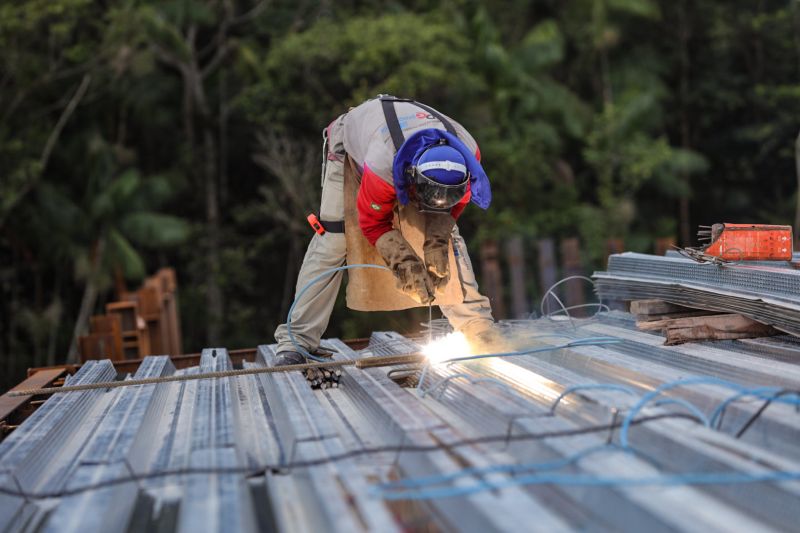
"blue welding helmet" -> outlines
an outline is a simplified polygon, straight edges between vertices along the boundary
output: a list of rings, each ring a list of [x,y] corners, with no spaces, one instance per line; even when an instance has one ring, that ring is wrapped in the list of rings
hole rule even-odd
[[[462,200],[467,192],[470,178],[464,158],[459,151],[444,143],[437,143],[424,149],[409,170],[411,175],[412,193],[419,203],[421,207],[436,210],[448,210]]]

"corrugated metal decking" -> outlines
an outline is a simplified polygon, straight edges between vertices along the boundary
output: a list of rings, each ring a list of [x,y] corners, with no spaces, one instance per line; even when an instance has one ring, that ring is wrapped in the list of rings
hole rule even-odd
[[[760,409],[764,401],[733,402],[712,429],[693,420],[684,399],[708,414],[733,392],[711,383],[677,388],[642,411],[642,417],[665,416],[639,423],[629,430],[633,454],[605,444],[619,442],[619,421],[641,396],[664,383],[689,376],[715,376],[746,386],[774,386],[800,390],[800,366],[787,355],[797,351],[797,344],[774,337],[767,348],[751,343],[690,344],[664,348],[658,336],[636,331],[629,314],[612,313],[576,324],[546,320],[508,322],[504,326],[509,338],[528,346],[558,346],[569,340],[604,335],[621,339],[620,344],[570,347],[531,355],[436,366],[427,373],[427,393],[402,387],[387,376],[388,368],[343,369],[340,389],[312,390],[299,372],[162,384],[54,395],[0,445],[0,531],[172,531],[243,531],[278,529],[284,531],[376,531],[440,529],[466,531],[573,530],[674,531],[795,530],[800,517],[800,481],[737,484],[572,486],[561,483],[517,484],[519,474],[497,466],[549,462],[557,466],[539,471],[599,477],[644,477],[697,472],[756,474],[773,471],[800,472],[799,416],[793,406],[773,402],[738,439],[734,436]],[[488,488],[460,496],[396,502],[383,497],[392,493],[380,484],[396,479],[453,476],[445,488]],[[176,371],[167,357],[147,357],[135,378],[231,368],[226,349],[207,349],[198,367]],[[371,354],[393,354],[417,351],[419,346],[395,333],[376,333],[368,349]],[[114,379],[115,371],[109,360],[87,363],[68,383],[86,383]],[[341,359],[362,356],[334,338],[324,344]],[[270,346],[260,346],[254,365],[270,365],[274,354]],[[616,384],[616,389],[584,388],[595,384]],[[600,446],[599,451],[580,457],[579,453]]]
[[[694,308],[738,313],[786,332],[800,336],[800,271],[785,267],[767,266],[763,264],[733,264],[721,266],[712,264],[700,264],[682,257],[652,255],[627,252],[610,256],[607,271],[593,273],[598,294],[605,300],[631,300],[655,298]]]

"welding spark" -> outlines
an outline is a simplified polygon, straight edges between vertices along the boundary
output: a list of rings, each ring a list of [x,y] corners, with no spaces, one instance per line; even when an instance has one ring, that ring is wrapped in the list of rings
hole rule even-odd
[[[463,333],[459,332],[455,332],[432,341],[422,348],[422,352],[428,359],[431,363],[435,364],[445,362],[451,359],[464,356],[472,355],[472,351],[469,343]]]

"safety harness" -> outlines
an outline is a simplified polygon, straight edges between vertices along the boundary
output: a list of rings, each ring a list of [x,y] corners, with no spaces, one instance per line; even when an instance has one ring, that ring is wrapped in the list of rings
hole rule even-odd
[[[458,137],[458,135],[453,125],[436,110],[424,104],[415,101],[411,99],[405,99],[399,98],[389,95],[379,95],[384,115],[396,152],[398,151],[405,141],[405,137],[402,131],[395,107],[395,102],[407,102],[412,104],[427,112],[442,123],[446,131]]]
[[[437,111],[431,107],[411,99],[399,98],[394,96],[381,94],[379,97],[384,115],[396,153],[406,140],[402,130],[395,107],[395,102],[406,102],[410,103],[426,112],[441,122],[447,132],[458,137],[458,134],[451,122]],[[317,234],[322,235],[327,232],[330,233],[345,233],[345,227],[344,221],[333,221],[319,220],[315,215],[311,214],[307,217],[309,223]]]

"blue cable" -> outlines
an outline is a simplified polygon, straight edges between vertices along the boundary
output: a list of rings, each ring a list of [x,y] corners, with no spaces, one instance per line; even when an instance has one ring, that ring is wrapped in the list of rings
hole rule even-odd
[[[719,419],[727,407],[732,403],[744,397],[751,396],[758,399],[767,400],[771,400],[778,403],[784,403],[792,405],[800,405],[800,393],[795,392],[790,394],[799,397],[795,399],[776,396],[784,390],[779,387],[760,387],[742,391],[730,397],[722,402],[714,410],[709,418],[712,427],[716,426]]]
[[[494,353],[482,354],[458,357],[442,361],[442,363],[462,362],[486,358],[501,357],[510,357],[544,352],[573,347],[586,346],[596,346],[621,343],[622,340],[614,337],[602,336],[600,337],[591,337],[574,340],[562,345],[543,347],[531,349],[499,353]]]
[[[477,485],[462,487],[451,487],[436,489],[400,491],[392,492],[378,490],[376,495],[385,500],[428,500],[469,495],[486,490],[493,490],[526,485],[545,485],[599,487],[669,486],[724,484],[728,485],[764,482],[779,482],[800,480],[800,471],[773,471],[755,474],[743,472],[698,472],[662,475],[637,478],[610,476],[597,476],[585,474],[538,474],[511,479],[500,482],[483,482]]]
[[[772,397],[783,389],[771,387],[750,388],[731,382],[711,377],[692,377],[678,380],[663,384],[644,396],[629,412],[623,422],[620,433],[620,442],[623,447],[629,447],[628,436],[629,428],[632,420],[646,404],[666,390],[686,385],[704,384],[721,386],[735,390],[737,394],[723,401],[712,413],[707,419],[706,425],[711,428],[722,412],[729,404],[738,399],[749,395],[763,399],[771,399],[776,402],[796,405],[800,405],[800,399]],[[772,393],[771,396],[765,393]]]
[[[497,473],[507,473],[514,474],[534,470],[557,470],[573,464],[590,455],[603,451],[614,451],[630,453],[617,445],[605,444],[593,446],[567,457],[552,461],[537,463],[529,463],[513,465],[495,465],[488,467],[476,467],[466,468],[453,473],[405,479],[381,484],[376,488],[381,491],[405,488],[415,488],[445,483],[464,476],[473,475],[483,475]]]
[[[630,427],[632,421],[645,405],[665,391],[675,388],[687,385],[697,385],[701,384],[710,385],[715,385],[733,389],[742,392],[748,390],[746,387],[735,383],[711,377],[691,377],[677,380],[663,384],[643,396],[628,413],[623,421],[620,432],[620,443],[623,448],[629,448],[628,434]]]
[[[329,360],[310,354],[307,350],[300,346],[293,334],[291,326],[291,319],[294,308],[300,299],[312,285],[327,277],[340,271],[358,268],[372,268],[392,271],[388,267],[380,265],[370,264],[355,264],[353,265],[346,265],[330,269],[321,274],[310,281],[299,291],[289,309],[286,324],[287,328],[287,332],[291,342],[298,352],[311,360],[319,362],[324,362]]]
[[[676,404],[684,407],[707,427],[711,427],[710,420],[699,408],[687,400],[680,398],[663,398],[653,403],[654,406],[659,406],[667,404]]]
[[[612,384],[578,384],[580,385],[571,386],[567,388],[555,399],[550,408],[550,413],[554,414],[557,407],[563,398],[574,392],[582,390],[607,390],[623,392],[634,395],[635,391],[630,387],[624,385]]]
[[[532,349],[498,353],[493,353],[473,355],[454,358],[439,362],[441,364],[451,364],[457,362],[472,361],[486,358],[505,357],[511,357],[553,351],[566,348],[585,346],[597,346],[620,343],[623,340],[613,337],[602,336],[598,337],[590,337],[581,339],[577,339],[561,345],[541,347]],[[417,388],[418,392],[422,392],[422,386],[431,363],[429,361],[423,368],[422,372],[418,381]]]
[[[392,482],[380,485],[381,489],[414,488],[438,484],[469,475],[484,475],[496,473],[506,473],[515,474],[535,470],[555,470],[575,463],[587,456],[602,451],[621,451],[629,453],[633,451],[611,444],[605,443],[587,449],[556,461],[540,463],[527,463],[512,465],[496,465],[488,467],[476,467],[466,468],[453,473],[434,476],[419,477]],[[610,390],[635,394],[633,389],[624,385],[610,384],[586,384],[569,387],[553,402],[550,413],[554,411],[561,399],[571,393],[585,389]],[[706,425],[708,425],[708,421],[705,415],[695,406],[686,400],[673,398],[667,398],[655,403],[664,404],[677,404],[684,407]]]
[[[532,470],[553,470],[574,464],[587,456],[600,451],[609,450],[623,451],[628,453],[636,451],[629,448],[624,448],[611,444],[605,443],[601,445],[591,447],[575,454],[556,461],[540,463],[527,463],[512,465],[496,465],[488,467],[476,467],[466,468],[453,473],[434,476],[412,478],[388,483],[380,485],[381,489],[414,488],[438,484],[469,475],[485,475],[495,473],[508,473],[515,474]],[[556,408],[561,399],[570,393],[580,390],[591,389],[610,390],[624,392],[631,394],[635,393],[632,388],[626,386],[614,384],[587,384],[569,387],[554,401],[551,407],[551,412]],[[678,398],[664,398],[655,404],[675,404],[683,406],[701,421],[704,425],[708,425],[708,420],[704,413],[688,401]]]

